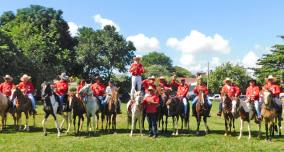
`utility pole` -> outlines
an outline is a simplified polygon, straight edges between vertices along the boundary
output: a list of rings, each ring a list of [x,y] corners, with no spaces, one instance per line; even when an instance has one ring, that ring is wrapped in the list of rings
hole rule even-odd
[[[208,60],[208,64],[207,67],[208,65],[207,74],[207,88],[209,88],[209,75],[210,71],[209,66],[209,62]]]

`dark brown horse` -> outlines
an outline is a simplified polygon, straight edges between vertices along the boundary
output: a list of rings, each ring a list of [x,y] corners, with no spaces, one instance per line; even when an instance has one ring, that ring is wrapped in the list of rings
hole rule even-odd
[[[82,132],[83,121],[84,123],[84,117],[85,109],[83,101],[82,102],[81,98],[76,97],[75,93],[69,93],[68,97],[69,105],[70,108],[73,115],[73,122],[75,134],[78,134],[81,130]],[[76,119],[78,116],[78,120],[77,129],[76,128]]]
[[[115,134],[116,132],[116,119],[117,113],[116,109],[117,111],[118,97],[118,92],[119,88],[114,88],[112,91],[112,93],[110,97],[107,102],[106,115],[106,131],[107,129],[109,133],[112,126],[112,130]]]
[[[159,128],[161,123],[162,125],[161,131],[163,132],[167,132],[168,119],[169,115],[168,109],[166,103],[168,99],[171,96],[167,93],[163,93],[165,94],[160,95],[160,103],[158,111],[158,118],[159,124],[158,122]]]
[[[12,93],[12,101],[15,100],[16,100],[16,107],[13,114],[15,116],[16,120],[14,120],[14,126],[20,130],[21,130],[21,117],[22,113],[24,113],[26,117],[26,124],[24,128],[24,130],[30,131],[29,124],[29,115],[33,115],[34,125],[35,127],[35,115],[36,114],[32,113],[32,103],[30,99],[26,96],[16,87],[17,88],[13,88]]]
[[[209,111],[209,107],[206,102],[205,99],[206,101],[206,93],[205,95],[204,91],[199,91],[198,98],[196,105],[196,109],[195,107],[196,113],[197,127],[196,134],[199,135],[199,128],[202,116],[203,118],[203,119],[205,127],[205,133],[208,134],[209,130],[209,128],[207,124],[207,118]]]
[[[232,103],[232,99],[226,94],[224,94],[223,99],[224,100],[220,102],[223,102],[223,105],[222,109],[225,121],[225,132],[224,136],[227,136],[228,134],[228,128],[229,130],[230,135],[232,132],[232,126],[233,128],[235,133],[235,123],[234,125],[235,120],[234,116],[232,112],[232,107],[233,109]]]
[[[184,123],[187,128],[189,131],[189,110],[187,112],[184,116],[184,105],[181,98],[179,97],[169,97],[166,103],[169,112],[169,116],[172,117],[173,123],[173,131],[172,135],[178,135],[178,121],[180,117],[181,119],[181,130],[183,130]],[[188,109],[190,108],[188,106]]]

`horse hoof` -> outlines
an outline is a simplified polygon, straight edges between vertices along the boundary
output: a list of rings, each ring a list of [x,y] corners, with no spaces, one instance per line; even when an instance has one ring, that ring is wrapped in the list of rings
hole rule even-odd
[[[225,133],[224,136],[227,136],[227,133]]]
[[[173,136],[175,136],[175,133],[172,133]]]

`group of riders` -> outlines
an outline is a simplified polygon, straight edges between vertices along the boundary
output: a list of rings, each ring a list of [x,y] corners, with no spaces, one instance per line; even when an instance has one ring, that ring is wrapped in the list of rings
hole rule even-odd
[[[144,105],[150,128],[150,135],[156,137],[157,135],[157,118],[158,106],[160,103],[161,97],[160,99],[161,93],[171,92],[174,86],[177,90],[176,95],[184,105],[184,116],[188,110],[188,98],[187,96],[190,90],[190,84],[186,83],[186,78],[181,78],[179,83],[176,76],[173,76],[170,83],[162,76],[158,78],[152,76],[142,81],[142,74],[146,72],[142,64],[141,63],[142,57],[137,56],[133,58],[134,62],[128,71],[132,74],[131,83],[130,102],[135,102],[135,98],[134,95],[136,91],[144,91],[144,97],[142,105]],[[279,107],[282,107],[279,97],[282,88],[275,82],[275,78],[271,75],[266,79],[266,83],[261,89],[256,83],[253,79],[249,81],[249,85],[246,90],[246,102],[250,103],[254,103],[258,118],[261,119],[261,90],[267,90],[271,91],[275,105]],[[21,82],[17,85],[13,84],[13,79],[9,74],[4,77],[4,82],[0,84],[0,92],[9,98],[11,107],[16,106],[15,100],[12,101],[12,91],[15,86],[22,91],[22,93],[30,99],[32,103],[32,108],[35,113],[36,101],[34,97],[35,88],[30,80],[32,78],[25,73],[20,79]],[[94,82],[91,86],[94,95],[98,100],[101,107],[105,106],[115,85],[110,81],[106,87],[100,77],[96,77]],[[68,76],[63,72],[59,77],[60,79],[54,80],[53,88],[55,92],[59,97],[59,106],[60,104],[59,112],[63,112],[63,105],[67,97],[68,89]],[[234,98],[240,96],[241,92],[239,87],[234,82],[231,78],[226,78],[224,81],[224,85],[220,91],[222,98],[225,93],[229,98]],[[198,94],[202,91],[208,96],[209,92],[206,84],[199,75],[196,82],[198,82],[193,91],[196,96],[192,102],[192,107],[193,115],[195,115],[195,108],[198,98]],[[86,84],[86,81],[82,79],[77,87],[77,95],[80,91]],[[208,116],[210,116],[210,111],[212,104],[208,97],[205,101],[208,106],[209,111]],[[223,103],[221,101],[217,115],[221,116]],[[121,114],[120,107],[120,100],[117,107],[117,112]],[[156,79],[159,83],[156,86]]]

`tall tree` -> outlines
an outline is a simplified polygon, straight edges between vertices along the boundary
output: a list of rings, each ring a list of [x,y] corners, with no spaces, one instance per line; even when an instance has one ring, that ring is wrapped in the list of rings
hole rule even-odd
[[[172,62],[171,58],[167,56],[163,53],[157,52],[151,52],[148,54],[143,56],[142,63],[145,67],[147,67],[153,65],[159,65],[164,67],[168,69],[172,68]]]
[[[279,78],[282,78],[283,80],[284,74],[284,45],[282,45],[276,44],[278,45],[274,45],[272,50],[270,51],[273,53],[263,55],[262,58],[259,59],[257,64],[261,67],[255,69],[255,73],[257,76],[259,80],[263,81],[265,77],[272,74],[273,75]],[[283,40],[284,36],[281,37]]]
[[[37,5],[31,5],[30,7],[17,10],[15,17],[10,13],[2,15],[1,19],[5,18],[4,23],[1,27],[11,38],[13,42],[24,56],[30,61],[34,69],[32,73],[33,78],[38,80],[37,83],[45,79],[51,79],[57,74],[63,71],[70,69],[72,66],[72,62],[70,58],[74,53],[73,46],[74,48],[74,42],[68,30],[69,28],[67,23],[62,16],[63,12],[60,10],[56,10]],[[10,17],[4,17],[6,16],[12,16]]]
[[[193,74],[188,70],[182,67],[178,66],[174,66],[174,71],[178,77],[193,77]]]
[[[107,25],[101,30],[94,31],[92,28],[88,28],[84,27],[80,29],[79,28],[78,45],[76,48],[77,52],[78,62],[83,66],[83,72],[85,76],[100,75],[107,80],[109,80],[115,71],[122,73],[127,71],[126,67],[131,64],[132,59],[134,56],[135,48],[132,42],[127,41],[123,36],[117,32],[114,26]]]
[[[223,80],[227,77],[231,78],[240,88],[243,93],[245,92],[248,82],[250,78],[247,73],[245,68],[241,66],[237,65],[232,65],[234,64],[228,62],[216,67],[216,68],[211,74],[210,72],[209,83],[209,88],[212,92],[217,93],[219,93],[221,85],[222,87],[223,85]]]

